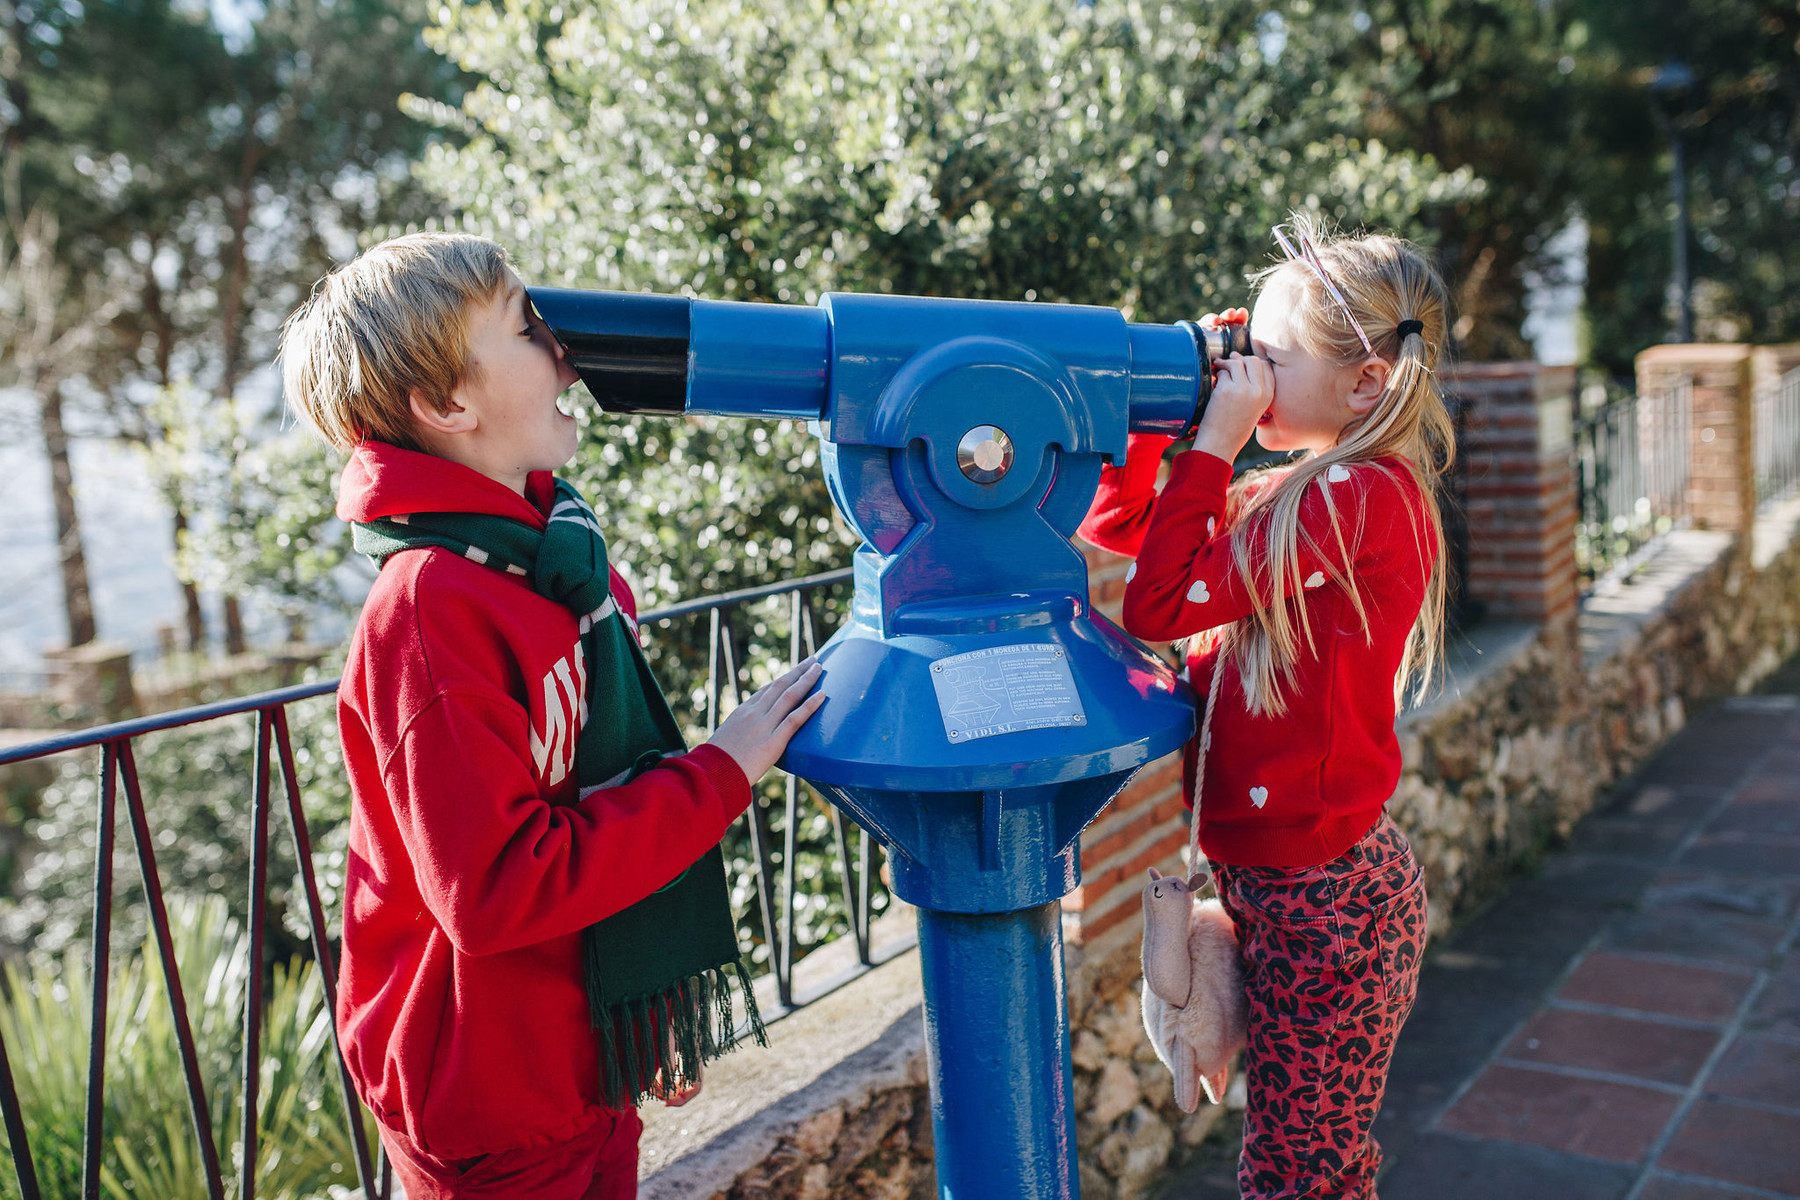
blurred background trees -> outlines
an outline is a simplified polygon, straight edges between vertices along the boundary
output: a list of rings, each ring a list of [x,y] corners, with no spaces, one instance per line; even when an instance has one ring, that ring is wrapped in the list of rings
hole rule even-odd
[[[1525,355],[1530,287],[1586,266],[1585,361],[1615,373],[1673,329],[1670,134],[1685,134],[1693,225],[1693,291],[1701,336],[1781,339],[1800,325],[1791,291],[1800,15],[1770,0],[1319,0],[961,4],[891,0],[636,0],[604,6],[560,0],[291,0],[210,9],[163,0],[0,0],[5,232],[0,238],[0,375],[35,398],[17,434],[44,440],[54,462],[72,642],[92,635],[63,419],[149,449],[180,543],[185,641],[197,651],[208,643],[199,591],[255,593],[298,625],[335,564],[328,507],[274,494],[285,474],[316,480],[329,462],[304,443],[272,450],[269,362],[280,321],[322,271],[376,237],[427,224],[486,231],[508,244],[528,279],[805,303],[830,287],[1113,304],[1141,319],[1172,320],[1244,299],[1246,274],[1269,262],[1267,227],[1296,207],[1415,237],[1435,254],[1458,299],[1457,353],[1470,360]],[[579,471],[640,561],[649,602],[841,562],[845,548],[796,428],[720,440],[699,424],[642,426],[593,414]],[[225,648],[242,648],[242,617],[222,604]],[[1586,233],[1586,256],[1568,257],[1568,230]],[[1658,90],[1675,62],[1693,83]],[[259,480],[237,478],[253,445]],[[285,528],[258,532],[276,507]]]

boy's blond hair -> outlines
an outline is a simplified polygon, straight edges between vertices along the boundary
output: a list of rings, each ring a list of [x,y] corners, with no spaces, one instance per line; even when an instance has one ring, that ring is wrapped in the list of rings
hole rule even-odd
[[[284,325],[280,349],[285,393],[291,408],[335,447],[346,451],[365,438],[423,451],[409,403],[415,390],[441,412],[469,368],[467,315],[472,305],[489,302],[505,288],[508,259],[503,247],[487,239],[463,234],[414,233],[383,242],[326,275]]]

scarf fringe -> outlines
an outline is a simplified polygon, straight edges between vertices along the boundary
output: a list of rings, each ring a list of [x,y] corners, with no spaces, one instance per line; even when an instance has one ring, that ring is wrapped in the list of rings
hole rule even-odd
[[[601,967],[589,946],[585,964],[589,979],[590,1020],[600,1040],[600,1103],[613,1110],[634,1107],[649,1098],[665,1099],[700,1082],[702,1065],[736,1048],[742,1040],[735,1018],[731,979],[734,974],[747,1017],[745,1029],[760,1047],[768,1047],[767,1036],[746,967],[741,960],[725,963],[684,978],[659,991],[604,1004],[597,1002],[594,981]]]

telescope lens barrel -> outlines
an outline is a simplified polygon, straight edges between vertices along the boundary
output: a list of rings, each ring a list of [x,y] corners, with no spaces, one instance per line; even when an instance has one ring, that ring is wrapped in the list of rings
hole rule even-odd
[[[1130,352],[1130,380],[1128,402],[1128,420],[1130,431],[1179,436],[1195,418],[1198,395],[1197,386],[1204,388],[1195,338],[1181,325],[1132,324],[1127,326]]]
[[[534,287],[526,289],[529,299],[569,356],[572,364],[600,407],[609,412],[679,415],[686,411],[693,301],[679,296]]]
[[[792,305],[694,300],[678,296],[530,287],[528,295],[599,406],[606,411],[674,416],[686,413],[770,419],[817,419],[823,414],[829,389],[830,319],[821,308]]]
[[[692,358],[687,410],[692,413],[771,419],[816,420],[822,416],[829,396],[831,335],[830,318],[823,308],[788,304],[695,300],[692,315]]]

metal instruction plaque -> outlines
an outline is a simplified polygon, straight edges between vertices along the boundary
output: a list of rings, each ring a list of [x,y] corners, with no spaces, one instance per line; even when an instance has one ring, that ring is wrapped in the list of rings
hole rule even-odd
[[[993,647],[934,660],[930,670],[947,739],[958,744],[1001,734],[1053,727],[1084,726],[1086,717],[1063,649],[1044,643]]]

